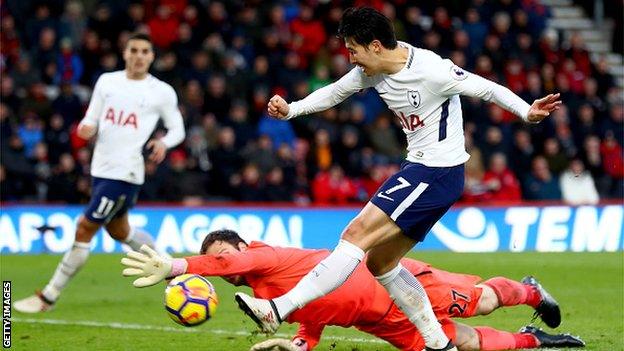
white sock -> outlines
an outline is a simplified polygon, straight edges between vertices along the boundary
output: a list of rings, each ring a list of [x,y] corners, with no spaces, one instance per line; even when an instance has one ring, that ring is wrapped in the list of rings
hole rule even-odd
[[[57,300],[61,292],[65,287],[69,281],[80,269],[87,261],[90,251],[90,243],[79,242],[75,242],[70,250],[66,252],[61,261],[58,265],[54,274],[49,283],[44,288],[42,291],[43,296],[47,299],[53,302]]]
[[[358,247],[344,240],[340,240],[340,242],[332,253],[318,264],[314,269],[301,279],[297,285],[287,293],[273,300],[280,318],[284,320],[294,309],[301,308],[310,302],[331,292],[342,285],[350,276],[364,257],[365,252]]]
[[[124,242],[134,250],[139,252],[140,247],[145,244],[153,248],[155,247],[154,242],[152,236],[143,230],[131,227],[128,235]]]
[[[399,265],[387,273],[380,276],[376,276],[376,279],[384,286],[395,303],[401,310],[417,328],[425,341],[427,347],[435,349],[441,349],[448,345],[449,339],[444,333],[433,311],[429,300],[424,289],[418,280],[406,269],[399,262]]]

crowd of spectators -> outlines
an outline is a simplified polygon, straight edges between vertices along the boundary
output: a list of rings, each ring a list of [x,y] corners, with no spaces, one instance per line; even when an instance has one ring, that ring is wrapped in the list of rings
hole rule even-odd
[[[90,89],[100,74],[124,68],[120,54],[129,33],[140,30],[151,34],[157,54],[151,73],[176,88],[187,131],[186,142],[171,151],[163,165],[146,164],[146,181],[138,198],[143,201],[181,201],[192,204],[207,201],[268,201],[333,204],[366,201],[388,175],[396,171],[405,154],[403,131],[374,90],[362,91],[338,106],[311,117],[301,117],[287,122],[269,118],[264,110],[269,97],[278,93],[289,101],[296,100],[342,76],[350,69],[347,50],[335,34],[342,11],[348,6],[373,6],[393,20],[398,39],[451,58],[457,65],[506,86],[529,102],[546,94],[560,91],[565,106],[543,123],[529,126],[498,106],[462,97],[467,148],[472,157],[466,165],[465,202],[537,200],[563,200],[573,203],[594,203],[601,199],[622,197],[624,180],[622,91],[615,86],[605,58],[592,64],[580,35],[574,34],[569,39],[545,26],[550,11],[535,0],[434,0],[425,2],[364,0],[346,1],[222,1],[194,0],[54,1],[5,1],[1,3],[0,112],[1,139],[0,198],[4,201],[39,201],[83,203],[89,200],[90,185],[89,172],[92,145],[76,136],[75,129],[87,106]]]

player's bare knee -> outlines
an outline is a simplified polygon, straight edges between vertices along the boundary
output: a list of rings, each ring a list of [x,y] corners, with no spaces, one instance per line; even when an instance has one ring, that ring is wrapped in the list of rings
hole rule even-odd
[[[93,237],[97,231],[100,227],[100,225],[89,220],[83,216],[78,220],[76,231],[75,240],[79,242],[90,242]]]

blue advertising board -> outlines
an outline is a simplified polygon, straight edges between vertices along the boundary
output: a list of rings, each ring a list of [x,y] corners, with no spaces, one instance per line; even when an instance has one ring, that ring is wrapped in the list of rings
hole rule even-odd
[[[623,227],[624,205],[588,206],[525,206],[506,207],[457,207],[452,209],[436,224],[423,243],[417,246],[417,250],[448,250],[460,252],[529,251],[554,252],[572,251],[579,252],[620,251],[624,249],[624,236]],[[332,248],[336,245],[342,230],[358,212],[358,208],[303,208],[211,207],[199,208],[139,206],[131,211],[130,218],[131,225],[141,228],[154,236],[157,248],[173,253],[186,252],[197,253],[205,235],[213,230],[226,228],[238,231],[246,241],[260,240],[272,245],[312,248]],[[83,208],[78,206],[27,206],[17,205],[0,208],[0,254],[15,254],[62,253],[69,249],[73,242],[76,222]],[[102,230],[92,241],[93,252],[121,252],[128,249],[111,238]]]

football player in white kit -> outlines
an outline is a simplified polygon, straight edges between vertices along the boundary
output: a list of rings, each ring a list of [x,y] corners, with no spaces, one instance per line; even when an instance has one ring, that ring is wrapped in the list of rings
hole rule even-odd
[[[379,12],[371,8],[350,8],[345,11],[338,30],[350,54],[350,62],[357,66],[337,81],[312,93],[304,99],[289,104],[280,96],[273,96],[268,103],[268,114],[280,119],[287,119],[328,109],[362,89],[374,88],[399,120],[408,142],[408,155],[399,172],[389,178],[345,229],[335,250],[309,273],[290,292],[271,300],[256,299],[243,293],[235,294],[239,307],[253,319],[264,332],[275,332],[283,320],[294,310],[334,290],[345,282],[360,262],[365,259],[368,268],[423,336],[428,350],[456,350],[455,346],[444,334],[432,311],[430,302],[419,281],[399,263],[400,259],[425,237],[429,230],[460,196],[463,190],[464,164],[470,156],[465,151],[460,95],[475,97],[496,103],[529,123],[538,123],[560,106],[559,94],[549,95],[529,105],[505,87],[468,72],[432,52],[397,41],[390,21]]]
[[[114,240],[125,243],[137,251],[144,243],[153,247],[153,239],[146,233],[131,227],[128,218],[128,211],[135,203],[141,185],[144,181],[144,165],[143,150],[144,146],[150,151],[149,160],[158,163],[164,160],[168,148],[172,148],[184,140],[185,134],[183,119],[178,109],[176,93],[170,85],[150,75],[148,71],[155,57],[151,40],[146,34],[138,33],[130,36],[123,53],[125,70],[102,74],[97,81],[85,116],[78,126],[78,135],[85,139],[97,137],[91,165],[92,189],[91,201],[78,222],[73,246],[63,257],[52,278],[43,290],[27,298],[15,302],[14,307],[18,312],[35,313],[49,310],[57,300],[63,288],[85,263],[89,255],[92,238],[103,225]],[[148,140],[161,117],[168,132],[162,138]]]

